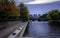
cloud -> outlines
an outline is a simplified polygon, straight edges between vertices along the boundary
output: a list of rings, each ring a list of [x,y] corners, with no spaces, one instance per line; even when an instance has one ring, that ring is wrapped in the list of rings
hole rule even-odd
[[[34,0],[14,0],[17,2],[21,2],[25,3],[26,2],[30,2]]]
[[[16,5],[18,6],[20,3],[25,3],[30,2],[35,0],[14,0]]]
[[[35,1],[24,3],[27,4],[40,4],[49,3],[53,2],[60,1],[60,0],[33,0]]]

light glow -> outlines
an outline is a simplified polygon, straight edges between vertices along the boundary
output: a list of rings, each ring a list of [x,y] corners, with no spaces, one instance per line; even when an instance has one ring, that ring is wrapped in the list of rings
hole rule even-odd
[[[50,3],[58,1],[60,1],[60,0],[33,0],[35,1],[24,3],[27,4],[39,4]]]

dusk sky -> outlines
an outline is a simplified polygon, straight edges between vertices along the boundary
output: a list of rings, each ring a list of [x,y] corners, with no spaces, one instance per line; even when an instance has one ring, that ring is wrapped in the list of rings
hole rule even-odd
[[[26,0],[20,1],[22,0],[17,0],[16,3],[17,6],[19,3],[24,2],[24,3],[28,8],[30,14],[42,14],[40,15],[47,13],[49,13],[47,12],[53,9],[56,9],[60,11],[60,0],[28,0],[24,1]]]

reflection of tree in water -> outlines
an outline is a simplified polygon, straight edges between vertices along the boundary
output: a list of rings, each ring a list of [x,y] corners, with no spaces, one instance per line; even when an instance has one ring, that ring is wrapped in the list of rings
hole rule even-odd
[[[58,22],[49,22],[49,25],[56,26],[60,26],[60,22],[56,21]]]
[[[7,27],[8,26],[7,23],[9,22],[5,21],[2,21],[4,22],[0,22],[0,29],[3,29]]]
[[[60,30],[60,22],[49,22],[50,31],[53,33],[58,33]]]

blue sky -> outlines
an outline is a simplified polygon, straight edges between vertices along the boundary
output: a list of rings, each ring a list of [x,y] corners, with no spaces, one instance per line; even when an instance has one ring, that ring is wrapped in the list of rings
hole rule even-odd
[[[27,4],[26,6],[28,7],[30,14],[44,14],[49,12],[50,10],[54,9],[55,10],[56,9],[60,11],[60,2],[53,2],[55,3],[51,3],[43,4]]]
[[[60,0],[26,0],[20,1],[22,0],[16,0],[18,1],[14,0],[16,1],[16,5],[17,5],[22,2],[24,2],[24,3],[28,8],[30,14],[42,14],[40,15],[47,13],[49,13],[47,12],[53,9],[55,9],[60,10]]]

